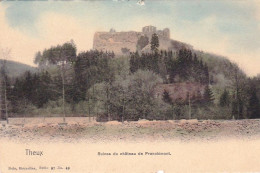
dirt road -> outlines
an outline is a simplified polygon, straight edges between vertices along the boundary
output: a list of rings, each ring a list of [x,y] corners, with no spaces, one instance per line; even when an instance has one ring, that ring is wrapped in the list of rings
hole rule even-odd
[[[10,119],[10,124],[6,125],[2,121],[0,127],[0,138],[14,140],[44,140],[51,141],[60,140],[69,142],[86,140],[89,141],[120,141],[118,140],[127,141],[156,141],[179,140],[183,141],[198,140],[217,140],[225,138],[253,139],[260,139],[260,120],[208,120],[200,121],[196,120],[162,121],[152,121],[142,120],[135,122],[124,122],[124,123],[113,121],[104,123],[100,123],[88,118],[73,118],[66,118],[67,125],[59,124],[62,123],[62,118],[29,118],[25,119],[21,118],[16,118]]]

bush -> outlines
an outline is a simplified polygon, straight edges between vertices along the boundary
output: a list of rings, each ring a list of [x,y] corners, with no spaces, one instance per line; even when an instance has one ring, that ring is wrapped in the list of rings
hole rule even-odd
[[[231,108],[226,107],[210,106],[208,107],[200,107],[194,108],[192,113],[192,117],[198,119],[232,119],[232,115],[230,109]]]

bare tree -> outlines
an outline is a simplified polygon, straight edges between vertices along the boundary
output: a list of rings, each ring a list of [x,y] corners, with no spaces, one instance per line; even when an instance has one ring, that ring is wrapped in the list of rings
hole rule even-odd
[[[10,56],[11,51],[12,50],[7,48],[5,49],[1,49],[1,55],[0,55],[2,60],[1,65],[1,74],[0,79],[1,77],[0,83],[1,81],[1,88],[4,90],[1,90],[0,97],[1,109],[2,107],[2,103],[4,103],[4,107],[3,109],[5,113],[5,117],[8,125],[9,121],[8,118],[8,107],[7,90],[7,68],[6,63]],[[1,111],[2,113],[2,110]]]
[[[237,116],[232,118],[238,119],[241,119],[243,115],[243,111],[244,103],[246,99],[245,94],[246,80],[246,76],[243,71],[239,70],[238,65],[237,67],[236,63],[231,72],[233,78],[232,79],[232,86],[234,93],[234,97],[235,105],[234,103],[232,110],[233,108],[233,116],[234,116],[235,113],[236,115]]]

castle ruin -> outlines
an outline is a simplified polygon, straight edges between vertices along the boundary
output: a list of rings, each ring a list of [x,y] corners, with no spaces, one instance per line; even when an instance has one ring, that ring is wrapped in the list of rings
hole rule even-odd
[[[112,29],[108,32],[96,32],[94,35],[93,45],[93,49],[101,51],[112,51],[117,55],[121,55],[125,53],[125,52],[121,50],[127,50],[130,52],[135,52],[137,49],[137,43],[138,39],[142,36],[147,36],[151,41],[152,34],[156,33],[158,35],[159,39],[160,46],[159,49],[162,50],[170,50],[175,51],[183,47],[191,49],[193,47],[189,45],[175,40],[170,39],[170,29],[166,28],[162,30],[157,30],[157,28],[153,26],[146,26],[142,28],[142,32],[131,31],[125,32],[116,32],[115,29]],[[149,44],[141,51],[149,51],[149,49],[150,51]]]

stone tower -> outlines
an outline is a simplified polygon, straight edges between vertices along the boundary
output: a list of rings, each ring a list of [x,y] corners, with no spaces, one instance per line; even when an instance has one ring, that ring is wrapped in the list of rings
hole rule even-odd
[[[165,28],[164,30],[163,28],[163,36],[166,38],[170,38],[170,32],[169,28]]]
[[[150,26],[146,26],[142,28],[142,32],[145,33],[155,33],[157,31],[156,28],[156,27],[149,25]]]

